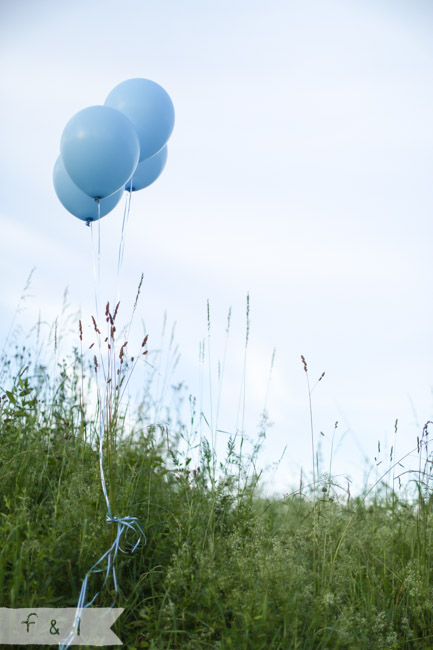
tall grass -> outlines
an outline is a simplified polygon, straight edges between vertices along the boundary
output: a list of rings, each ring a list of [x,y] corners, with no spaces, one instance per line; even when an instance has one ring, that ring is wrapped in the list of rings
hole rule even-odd
[[[229,439],[224,459],[216,458],[215,446],[221,386],[218,382],[217,406],[210,418],[210,441],[201,433],[195,398],[190,397],[191,417],[187,424],[180,419],[181,410],[163,408],[160,391],[151,389],[156,376],[147,352],[147,339],[138,343],[138,356],[116,327],[118,312],[106,307],[104,328],[93,320],[94,345],[90,351],[82,321],[76,321],[77,345],[59,360],[57,325],[51,332],[55,355],[48,363],[38,344],[9,344],[2,357],[0,407],[0,607],[75,607],[85,573],[113,542],[113,527],[106,524],[106,504],[101,486],[98,446],[100,432],[98,415],[104,396],[106,407],[103,420],[104,460],[110,502],[116,514],[137,516],[147,537],[133,555],[123,554],[116,559],[119,592],[110,581],[103,587],[103,575],[92,575],[89,585],[90,596],[101,590],[95,606],[110,606],[115,595],[118,606],[126,609],[114,627],[127,649],[253,649],[417,649],[433,647],[433,519],[428,424],[422,429],[416,447],[420,464],[416,479],[416,498],[386,482],[397,461],[363,493],[354,497],[332,477],[332,458],[326,474],[315,462],[316,447],[312,430],[312,481],[280,499],[265,497],[256,464],[261,445],[256,442],[248,456],[244,426]],[[135,405],[127,399],[126,387],[133,372],[143,374],[144,393]],[[240,409],[244,423],[244,387],[242,383]],[[196,446],[199,460],[193,460],[191,451]],[[265,436],[266,418],[264,413],[261,437]],[[40,340],[40,323],[33,333]]]

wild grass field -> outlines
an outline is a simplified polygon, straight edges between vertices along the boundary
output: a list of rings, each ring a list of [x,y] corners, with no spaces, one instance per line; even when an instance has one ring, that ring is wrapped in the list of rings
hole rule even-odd
[[[104,586],[104,574],[90,574],[86,601],[101,590],[94,606],[120,606],[126,609],[113,628],[127,649],[159,650],[274,650],[309,649],[384,650],[433,648],[433,524],[428,423],[420,433],[416,446],[421,469],[414,477],[415,492],[393,489],[389,474],[357,496],[339,488],[330,473],[322,474],[313,462],[311,476],[282,499],[264,497],[256,462],[260,451],[260,439],[246,452],[241,438],[230,437],[225,458],[216,458],[215,450],[205,435],[197,441],[198,463],[189,452],[197,420],[182,423],[175,412],[165,412],[155,421],[154,395],[144,377],[142,399],[134,406],[123,395],[132,373],[145,373],[146,365],[137,360],[147,354],[147,340],[137,342],[138,355],[116,329],[117,312],[108,306],[102,323],[91,322],[95,343],[91,350],[84,342],[82,321],[74,322],[77,343],[64,358],[57,359],[57,330],[52,331],[53,362],[47,363],[39,341],[40,327],[23,343],[8,341],[0,363],[0,607],[76,607],[84,575],[114,542],[117,524],[106,522],[107,506],[101,485],[98,445],[102,434],[103,464],[113,514],[137,517],[146,536],[135,552],[116,555],[117,594],[111,577]],[[135,533],[130,531],[128,542],[135,543]]]

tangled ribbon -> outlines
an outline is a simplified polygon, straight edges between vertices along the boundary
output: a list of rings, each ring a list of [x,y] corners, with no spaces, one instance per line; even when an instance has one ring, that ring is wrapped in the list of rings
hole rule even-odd
[[[108,510],[106,519],[107,523],[117,523],[117,529],[116,537],[112,545],[88,571],[85,576],[82,585],[75,615],[72,629],[65,641],[59,644],[59,650],[67,650],[70,646],[75,634],[73,631],[78,629],[79,621],[82,610],[92,605],[96,599],[100,592],[99,590],[88,603],[85,603],[89,577],[92,573],[96,574],[105,571],[105,577],[101,589],[103,588],[109,579],[110,571],[112,571],[115,594],[117,595],[118,591],[118,587],[115,564],[116,558],[119,551],[123,553],[134,553],[143,538],[145,544],[147,539],[137,518],[132,516],[118,517],[112,515],[111,508],[106,487],[105,478],[102,463],[102,435],[100,435],[99,454],[102,487]],[[128,530],[135,530],[138,534],[138,538],[134,545],[128,550],[124,550],[120,544],[122,536]],[[107,564],[106,569],[97,567],[106,560]],[[103,430],[103,415],[101,418],[101,427]],[[115,605],[114,600],[110,609]]]

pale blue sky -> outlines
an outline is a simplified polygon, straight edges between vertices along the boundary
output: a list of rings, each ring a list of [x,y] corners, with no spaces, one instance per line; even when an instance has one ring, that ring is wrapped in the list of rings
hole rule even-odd
[[[433,9],[430,2],[300,0],[296,1],[161,1],[27,2],[11,0],[0,5],[0,26],[2,147],[0,157],[0,261],[2,274],[0,335],[4,337],[22,287],[32,266],[36,266],[32,300],[22,318],[26,327],[35,322],[39,308],[48,321],[59,312],[64,288],[69,285],[72,307],[93,310],[93,281],[89,230],[60,206],[50,179],[64,125],[82,107],[100,103],[118,82],[136,76],[151,78],[165,87],[175,104],[176,118],[166,169],[156,184],[133,197],[120,290],[121,300],[129,306],[142,270],[146,277],[141,314],[156,345],[165,309],[170,322],[177,321],[177,339],[183,356],[178,372],[197,394],[199,341],[206,335],[206,299],[211,302],[213,362],[223,355],[226,310],[232,305],[233,317],[223,389],[221,428],[234,429],[242,366],[245,295],[251,293],[251,333],[248,363],[247,410],[253,430],[263,404],[272,349],[277,349],[268,405],[272,422],[262,460],[277,460],[286,444],[288,449],[275,481],[281,490],[311,464],[307,394],[300,356],[306,355],[313,381],[325,369],[326,377],[313,393],[315,430],[331,433],[336,419],[345,438],[335,459],[334,470],[362,478],[364,453],[373,459],[379,439],[393,441],[394,419],[399,418],[398,450],[410,449],[424,422],[432,416],[433,357],[432,326],[433,87],[431,83]],[[122,204],[102,221],[102,300],[115,284]],[[329,444],[323,439],[323,456],[328,460]]]

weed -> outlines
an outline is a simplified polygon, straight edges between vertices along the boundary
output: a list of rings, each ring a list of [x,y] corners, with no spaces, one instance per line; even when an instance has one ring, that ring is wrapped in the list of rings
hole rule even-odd
[[[117,556],[116,567],[118,584],[117,605],[126,609],[113,628],[128,648],[246,650],[311,648],[410,649],[432,648],[433,638],[433,528],[429,423],[424,426],[414,449],[419,455],[414,500],[393,489],[402,459],[396,461],[395,440],[388,469],[359,495],[351,495],[350,484],[331,474],[336,424],[332,433],[329,471],[322,473],[317,462],[312,417],[311,391],[304,357],[310,404],[312,455],[312,484],[302,471],[298,489],[282,498],[264,498],[257,458],[268,421],[265,402],[258,441],[249,440],[244,429],[245,382],[249,325],[249,302],[243,376],[239,405],[240,430],[229,436],[225,458],[220,462],[215,453],[225,359],[219,364],[216,403],[210,416],[210,442],[201,430],[203,416],[195,397],[188,396],[189,420],[181,422],[182,408],[168,412],[162,398],[169,384],[149,359],[147,334],[133,353],[127,329],[118,331],[119,306],[106,305],[104,324],[92,321],[93,344],[86,340],[90,329],[79,319],[77,341],[69,355],[59,361],[60,320],[53,332],[55,362],[45,359],[40,347],[42,322],[34,329],[36,348],[9,344],[2,357],[0,407],[0,604],[4,607],[75,607],[85,573],[112,543],[114,532],[106,523],[107,504],[101,485],[99,448],[101,436],[109,499],[113,512],[138,517],[148,540],[131,555]],[[98,596],[98,606],[110,606],[114,597],[113,586],[96,573],[89,588]],[[127,397],[132,373],[141,373],[144,393],[136,403]],[[393,474],[393,488],[389,490],[384,478]],[[174,399],[180,400],[182,390],[173,388]]]

